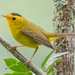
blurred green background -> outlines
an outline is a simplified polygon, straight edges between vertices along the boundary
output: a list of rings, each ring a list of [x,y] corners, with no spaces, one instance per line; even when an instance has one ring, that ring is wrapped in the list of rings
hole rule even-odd
[[[28,20],[36,24],[41,27],[47,31],[48,31],[52,32],[53,30],[53,21],[52,23],[53,15],[53,9],[54,11],[53,5],[53,1],[51,0],[0,0],[0,15],[6,15],[8,13],[15,12],[20,14],[26,18]],[[15,40],[12,36],[6,22],[5,18],[4,18],[0,16],[0,35],[1,35],[9,42],[13,45],[15,46],[16,45],[21,45],[16,41]],[[32,60],[33,61],[32,63],[38,67],[41,68],[41,64],[45,58],[50,52],[51,50],[49,48],[42,46],[41,46],[35,55]],[[3,59],[6,58],[15,58],[10,52],[6,52],[8,51],[0,44],[0,75],[4,75],[2,74],[7,73],[11,72],[9,73],[13,72],[8,69],[6,70],[4,69],[7,67],[4,62]],[[28,59],[31,57],[34,51],[34,49],[30,48],[22,47],[24,48],[18,48],[17,50],[22,54]]]

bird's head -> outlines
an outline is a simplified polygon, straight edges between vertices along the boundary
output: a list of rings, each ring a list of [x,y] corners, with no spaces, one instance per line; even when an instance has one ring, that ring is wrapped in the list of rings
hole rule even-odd
[[[19,27],[20,24],[20,26],[24,24],[22,23],[25,23],[25,18],[19,14],[17,13],[9,13],[6,15],[0,15],[5,18],[6,18],[6,19],[8,26],[11,26],[11,28],[13,24],[13,27]]]

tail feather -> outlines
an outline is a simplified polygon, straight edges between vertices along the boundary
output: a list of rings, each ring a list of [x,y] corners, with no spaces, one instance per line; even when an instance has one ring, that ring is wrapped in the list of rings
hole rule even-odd
[[[52,41],[58,39],[62,37],[71,36],[75,36],[75,34],[63,33],[59,33],[49,32],[49,41]]]
[[[51,32],[49,33],[50,37],[60,37],[71,36],[75,36],[75,34],[63,33],[56,33],[52,32],[51,34]]]

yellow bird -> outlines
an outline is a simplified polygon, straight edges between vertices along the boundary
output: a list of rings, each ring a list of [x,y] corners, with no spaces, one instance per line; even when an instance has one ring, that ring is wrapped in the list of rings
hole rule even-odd
[[[35,52],[34,53],[30,59],[30,60],[29,60],[26,62],[25,63],[26,65],[30,64],[28,63],[32,61],[31,60],[32,58],[38,49],[39,46],[42,45],[43,45],[49,48],[53,49],[55,48],[51,45],[50,41],[52,41],[59,38],[66,36],[75,36],[75,34],[62,33],[48,32],[47,32],[35,24],[27,20],[21,15],[17,13],[9,13],[6,15],[1,15],[6,18],[7,23],[12,35],[16,41],[17,41],[23,45],[27,47],[35,48]],[[22,46],[14,46],[14,48],[20,47]]]

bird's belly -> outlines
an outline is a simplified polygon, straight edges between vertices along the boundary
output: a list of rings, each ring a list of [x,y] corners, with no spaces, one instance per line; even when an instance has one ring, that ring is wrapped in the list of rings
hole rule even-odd
[[[19,33],[18,35],[18,33],[14,36],[16,37],[13,36],[15,39],[17,41],[23,45],[28,47],[35,48],[36,49],[40,44],[41,46],[41,44],[37,42],[30,37],[22,33],[21,34]]]

